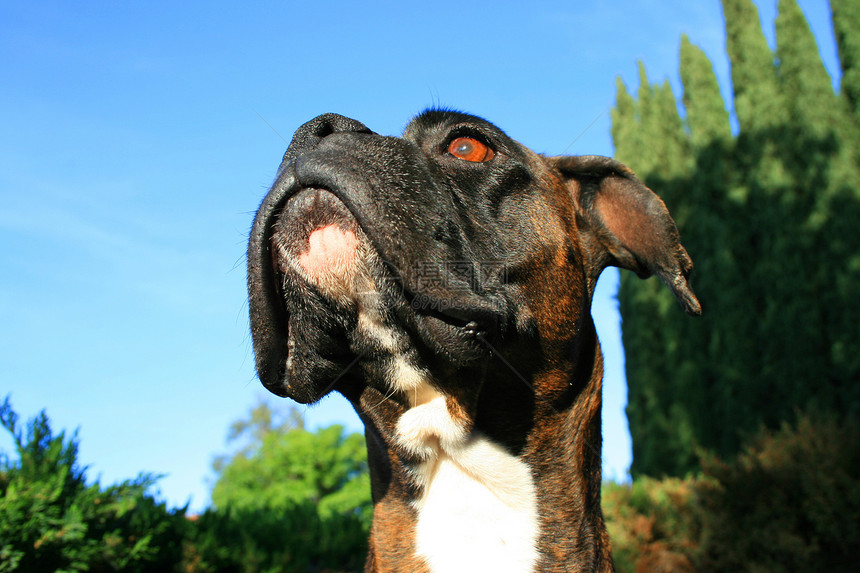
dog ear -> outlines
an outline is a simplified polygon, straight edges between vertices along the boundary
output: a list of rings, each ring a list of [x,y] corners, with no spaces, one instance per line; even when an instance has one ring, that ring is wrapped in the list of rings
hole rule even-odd
[[[633,271],[642,278],[655,274],[670,288],[688,314],[696,316],[702,314],[701,306],[689,283],[689,275],[693,266],[692,260],[680,242],[678,230],[663,201],[640,181],[629,168],[611,158],[598,156],[569,156],[550,158],[549,162],[561,173],[571,194],[588,259],[589,280],[592,287],[605,266],[615,266]]]

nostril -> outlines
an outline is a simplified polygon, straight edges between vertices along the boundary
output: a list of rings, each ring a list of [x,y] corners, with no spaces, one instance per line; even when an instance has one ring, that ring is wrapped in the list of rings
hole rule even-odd
[[[301,153],[312,149],[319,145],[321,141],[327,137],[337,133],[359,133],[372,134],[373,132],[360,122],[337,114],[325,113],[305,123],[296,131],[290,144],[283,158],[279,175],[287,165],[295,159]]]
[[[313,135],[321,139],[326,137],[334,133],[335,131],[334,127],[328,122],[321,122],[316,128],[313,133]]]
[[[336,133],[373,133],[363,124],[353,119],[337,114],[331,113],[327,113],[317,117],[306,124],[310,133],[315,136],[321,139]]]

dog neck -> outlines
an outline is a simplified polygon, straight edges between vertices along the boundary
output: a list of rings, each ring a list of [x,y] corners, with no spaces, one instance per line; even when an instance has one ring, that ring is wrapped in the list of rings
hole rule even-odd
[[[396,571],[437,572],[490,570],[510,573],[543,570],[611,570],[608,539],[600,512],[601,446],[600,421],[602,362],[591,318],[587,319],[565,364],[556,359],[540,361],[516,358],[520,371],[513,371],[504,356],[496,355],[485,366],[485,383],[472,408],[439,388],[464,386],[428,379],[421,370],[409,370],[403,363],[393,372],[405,378],[412,391],[403,393],[405,405],[368,386],[350,398],[365,423],[374,507],[374,518],[370,541],[368,571]]]

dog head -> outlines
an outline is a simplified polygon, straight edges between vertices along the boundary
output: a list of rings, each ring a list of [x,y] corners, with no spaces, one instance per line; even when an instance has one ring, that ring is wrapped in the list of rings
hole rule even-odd
[[[598,274],[609,264],[631,270],[643,277],[655,274],[670,288],[690,315],[702,310],[687,281],[692,265],[665,205],[624,166],[608,158],[592,156],[546,158],[533,153],[487,121],[460,113],[432,110],[415,117],[400,138],[379,136],[358,122],[332,113],[317,117],[297,130],[280,166],[277,179],[257,212],[249,243],[248,262],[251,327],[258,375],[269,391],[303,402],[313,402],[342,383],[369,384],[388,396],[406,388],[393,383],[397,360],[406,360],[414,371],[433,372],[432,379],[469,371],[489,358],[491,344],[533,346],[546,356],[569,347],[588,312]]]

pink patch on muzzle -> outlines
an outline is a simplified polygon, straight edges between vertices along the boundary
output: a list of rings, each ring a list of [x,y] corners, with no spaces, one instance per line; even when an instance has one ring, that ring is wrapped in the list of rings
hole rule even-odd
[[[318,278],[323,274],[334,273],[347,269],[357,256],[358,240],[355,234],[351,231],[345,230],[334,224],[329,224],[313,231],[309,237],[307,251],[299,255],[299,262],[308,275]]]

